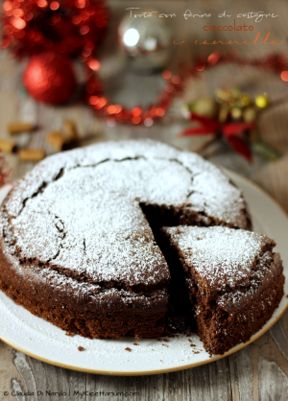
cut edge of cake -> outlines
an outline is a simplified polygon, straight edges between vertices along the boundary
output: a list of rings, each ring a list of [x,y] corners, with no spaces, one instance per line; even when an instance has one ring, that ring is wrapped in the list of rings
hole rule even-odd
[[[245,342],[263,326],[270,318],[282,298],[284,280],[282,263],[279,254],[273,252],[275,243],[267,237],[249,231],[224,227],[204,227],[183,226],[179,227],[166,227],[161,230],[166,238],[166,246],[170,248],[171,262],[178,261],[176,269],[181,270],[185,278],[187,292],[189,297],[191,317],[196,323],[197,331],[207,351],[213,354],[223,354],[238,343]],[[229,252],[221,256],[221,245],[218,245],[223,241],[235,243],[235,255],[231,250],[229,262]],[[231,281],[230,273],[237,269],[241,270],[240,274],[235,274],[235,279]],[[220,253],[217,261],[214,260],[215,243]],[[242,251],[248,253],[240,260],[237,267],[237,258]],[[204,246],[196,245],[202,241]],[[208,240],[204,238],[208,234]],[[212,264],[208,265],[210,259]]]

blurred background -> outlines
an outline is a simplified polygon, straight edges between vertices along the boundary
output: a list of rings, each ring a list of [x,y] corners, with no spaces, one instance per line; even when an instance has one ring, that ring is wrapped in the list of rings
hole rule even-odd
[[[167,142],[184,149],[197,151],[218,164],[231,168],[255,180],[272,193],[287,210],[286,177],[288,170],[288,112],[288,96],[287,31],[288,9],[286,1],[232,2],[223,0],[189,1],[109,1],[65,0],[61,1],[41,0],[6,0],[2,2],[2,48],[0,52],[0,147],[9,166],[11,179],[21,176],[43,157],[59,151],[100,141],[148,137]]]

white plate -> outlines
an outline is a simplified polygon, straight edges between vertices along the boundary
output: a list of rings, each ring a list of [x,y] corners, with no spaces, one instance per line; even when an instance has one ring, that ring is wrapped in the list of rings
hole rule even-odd
[[[285,311],[287,307],[288,279],[285,283],[285,294],[279,306],[265,326],[247,342],[238,345],[223,355],[210,356],[204,349],[198,336],[194,335],[190,337],[184,336],[169,339],[169,341],[157,340],[142,340],[136,345],[132,339],[116,340],[92,340],[79,336],[69,337],[62,330],[43,320],[34,316],[0,292],[0,338],[14,348],[42,361],[62,367],[85,372],[114,375],[140,375],[161,373],[189,368],[208,363],[238,351],[257,339],[273,326]],[[278,250],[281,254],[284,264],[285,277],[288,277],[288,249],[287,244],[288,220],[286,215],[272,199],[252,183],[234,173],[227,172],[232,179],[243,191],[252,215],[255,230],[267,234],[276,241]],[[0,190],[0,197],[3,198],[8,188]],[[85,351],[79,352],[78,346],[84,347]]]

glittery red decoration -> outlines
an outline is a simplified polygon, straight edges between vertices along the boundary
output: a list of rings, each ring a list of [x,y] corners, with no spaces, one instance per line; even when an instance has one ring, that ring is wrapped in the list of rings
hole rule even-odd
[[[181,92],[183,85],[183,78],[180,77],[167,70],[163,72],[162,76],[166,84],[164,89],[159,96],[155,103],[146,108],[136,106],[132,108],[128,108],[120,104],[111,103],[103,93],[102,87],[97,75],[91,74],[87,82],[86,89],[86,95],[88,104],[91,106],[98,115],[106,117],[108,119],[123,123],[135,125],[144,125],[148,127],[152,125],[156,120],[160,120],[165,116],[170,105],[175,96]]]
[[[3,0],[2,11],[2,46],[8,48],[16,55],[20,57],[34,55],[49,51],[68,57],[82,58],[89,72],[86,85],[86,101],[98,114],[116,122],[150,126],[156,121],[164,117],[174,97],[182,91],[186,76],[199,76],[201,72],[223,63],[234,63],[240,65],[248,65],[266,69],[278,74],[282,82],[288,82],[288,65],[286,57],[281,54],[277,54],[262,58],[247,60],[232,54],[222,55],[217,52],[213,52],[203,59],[196,62],[190,70],[180,75],[175,75],[168,71],[163,72],[163,78],[166,82],[166,86],[155,103],[146,108],[138,106],[127,108],[120,104],[114,104],[104,95],[99,78],[95,74],[102,66],[96,58],[98,48],[104,37],[108,22],[108,12],[105,0]],[[28,92],[38,100],[55,104],[64,102],[70,99],[75,88],[75,78],[67,57],[62,66],[56,61],[46,65],[39,59],[30,62],[25,73],[24,82]],[[37,79],[37,74],[42,75],[43,81]]]
[[[70,100],[74,93],[76,88],[76,81],[72,65],[71,60],[65,56],[53,53],[54,52],[47,52],[36,56],[32,56],[24,72],[23,79],[24,86],[30,94],[32,96],[39,101],[51,104],[61,104]]]
[[[3,46],[9,48],[16,56],[28,56],[51,50],[71,57],[77,57],[81,56],[85,58],[89,57],[96,52],[99,45],[102,41],[108,24],[108,12],[105,0],[10,0],[4,0],[2,8],[3,8]]]
[[[163,118],[166,114],[169,107],[175,96],[179,94],[183,88],[186,79],[190,77],[201,77],[201,73],[214,67],[221,64],[232,63],[242,66],[252,66],[270,71],[277,74],[283,82],[288,82],[288,59],[281,54],[275,54],[269,55],[263,58],[246,59],[233,54],[222,55],[218,52],[214,52],[205,57],[196,61],[191,69],[186,66],[186,70],[177,75],[168,70],[163,72],[162,76],[166,83],[164,90],[160,94],[158,100],[147,108],[137,106],[129,109],[120,104],[114,104],[104,95],[101,85],[97,76],[92,71],[100,70],[100,63],[95,59],[91,65],[87,64],[88,71],[90,75],[86,87],[87,101],[97,114],[120,123],[151,126],[155,121]],[[233,146],[239,148],[238,143],[232,139]],[[93,64],[97,68],[92,68]]]

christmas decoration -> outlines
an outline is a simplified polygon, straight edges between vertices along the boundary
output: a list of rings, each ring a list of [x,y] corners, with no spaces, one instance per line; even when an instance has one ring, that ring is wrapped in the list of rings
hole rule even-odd
[[[190,76],[194,76],[202,72],[223,64],[235,64],[239,66],[249,66],[269,71],[278,75],[282,81],[287,82],[288,80],[288,60],[286,56],[282,53],[278,53],[270,54],[267,56],[256,58],[243,58],[233,53],[221,54],[217,52],[214,52],[203,58],[199,58],[189,72]]]
[[[108,22],[108,12],[105,0],[4,0],[3,5],[3,46],[10,49],[14,54],[20,57],[24,57],[33,55],[47,51],[51,51],[71,57],[82,57],[87,59],[95,54],[104,37]]]
[[[269,100],[266,94],[260,94],[254,97],[254,98],[236,88],[231,89],[218,89],[213,98],[206,98],[198,99],[188,105],[190,112],[190,119],[198,123],[198,126],[186,129],[183,133],[184,136],[205,135],[210,134],[214,135],[214,139],[206,144],[205,149],[207,149],[207,144],[211,145],[216,140],[225,140],[231,148],[249,161],[252,161],[252,147],[263,154],[264,144],[260,141],[256,131],[256,124],[259,111],[264,109],[269,105]],[[266,157],[275,157],[275,152],[265,153]],[[252,145],[256,142],[256,148]]]
[[[213,118],[213,112],[210,99],[210,106],[204,105],[212,115],[207,116],[199,114],[199,108],[197,113],[193,112],[193,104],[191,112],[190,119],[199,122],[201,127],[194,127],[183,132],[182,135],[205,135],[209,133],[214,134],[214,138],[202,146],[205,151],[214,143],[220,139],[225,139],[234,150],[250,161],[252,160],[252,149],[263,157],[272,160],[278,159],[279,154],[260,139],[259,135],[255,138],[257,131],[253,129],[256,127],[256,112],[255,107],[262,110],[268,106],[268,98],[266,94],[256,96],[253,107],[247,107],[251,105],[251,100],[247,94],[238,94],[234,100],[239,101],[239,104],[233,104],[233,92],[218,91],[218,102],[222,100],[223,104],[217,119]],[[188,76],[198,77],[203,71],[211,69],[218,65],[231,63],[240,66],[251,66],[257,68],[266,70],[278,75],[283,82],[288,82],[288,59],[282,54],[272,54],[264,57],[251,59],[246,59],[234,54],[230,54],[222,55],[217,52],[213,52],[205,58],[198,59],[194,66],[188,71]],[[228,111],[224,101],[230,100],[232,94],[232,104],[228,105]],[[240,109],[244,106],[244,110]]]
[[[18,58],[31,57],[24,74],[24,85],[31,96],[40,101],[52,104],[60,104],[69,101],[76,88],[76,81],[71,62],[72,58],[80,59],[89,66],[95,66],[95,55],[104,37],[108,22],[108,12],[105,0],[63,0],[59,1],[51,0],[5,0],[3,4],[3,25],[2,46],[11,50]]]
[[[57,54],[53,52],[47,52],[36,56],[32,56],[24,72],[23,81],[25,87],[30,94],[32,96],[39,101],[52,104],[61,104],[70,100],[76,89],[76,80],[70,59],[65,56]]]
[[[167,24],[164,18],[159,18],[158,13],[155,12],[147,18],[138,18],[133,15],[126,15],[122,20],[119,27],[119,36],[121,46],[130,57],[130,64],[136,69],[144,71],[163,68],[168,62],[171,55],[171,32],[170,25]]]
[[[88,72],[89,78],[87,82],[87,102],[95,111],[99,115],[119,123],[126,123],[136,125],[142,125],[151,126],[157,120],[164,118],[167,113],[168,109],[176,95],[179,95],[185,86],[186,79],[191,77],[195,79],[200,78],[203,71],[211,69],[218,65],[232,63],[241,66],[252,66],[256,68],[267,70],[278,75],[283,82],[286,82],[284,78],[288,75],[288,60],[283,54],[275,54],[260,58],[246,59],[233,54],[220,55],[219,53],[215,52],[210,54],[205,58],[198,59],[192,68],[187,66],[181,70],[178,74],[174,74],[169,70],[165,70],[162,75],[166,83],[166,87],[160,95],[158,100],[147,108],[136,106],[130,109],[119,103],[112,102],[103,92],[103,88],[99,79],[89,67]],[[249,113],[251,119],[251,110],[245,111],[245,121],[249,121]],[[101,70],[101,64],[97,63],[97,71]],[[260,104],[264,99],[259,99]],[[233,113],[237,112],[236,109]]]
[[[172,74],[169,70],[163,72],[162,76],[166,84],[164,89],[159,96],[155,103],[146,108],[136,106],[132,108],[128,108],[118,103],[111,102],[103,93],[101,84],[98,78],[92,73],[87,84],[87,101],[97,114],[117,122],[135,125],[140,125],[142,124],[148,127],[152,125],[157,120],[161,119],[165,116],[170,105],[175,96],[181,92],[182,88],[183,80],[181,76]]]
[[[196,61],[192,68],[188,65],[176,74],[168,70],[162,72],[166,85],[156,101],[145,108],[138,106],[128,108],[121,104],[111,101],[104,93],[101,78],[101,62],[97,57],[97,51],[103,39],[108,22],[108,13],[105,0],[4,0],[2,18],[3,26],[2,45],[19,57],[34,57],[27,65],[24,75],[24,83],[27,91],[39,101],[55,104],[63,103],[70,100],[77,86],[70,60],[74,58],[86,66],[87,74],[85,85],[85,100],[99,115],[115,122],[151,126],[155,121],[164,118],[175,96],[181,93],[187,77],[198,78],[205,71],[221,64],[232,63],[242,66],[252,66],[270,71],[278,75],[283,82],[288,82],[288,60],[282,53],[248,60],[233,54],[222,55],[214,51],[206,57]],[[162,68],[169,58],[169,42],[171,42],[171,34],[162,18],[157,14],[146,18],[138,18],[133,15],[126,16],[122,22],[119,32],[123,47],[133,61],[139,60],[144,69]],[[253,120],[253,111],[247,109],[245,118]],[[230,113],[235,119],[240,112],[237,108]],[[48,53],[51,60],[46,59]],[[59,57],[63,57],[61,63]]]

